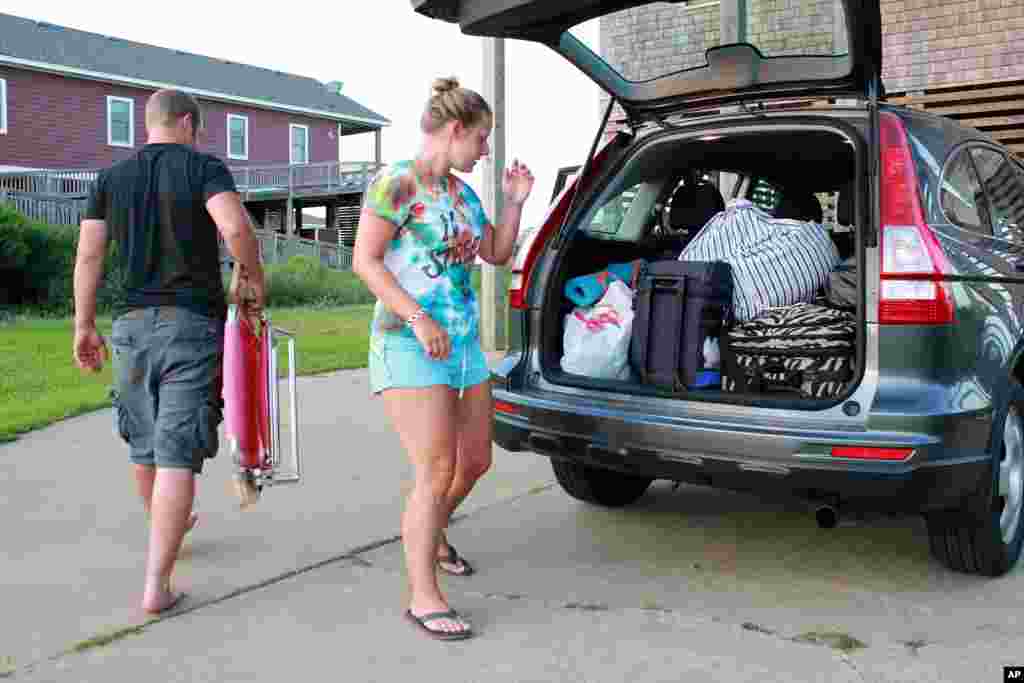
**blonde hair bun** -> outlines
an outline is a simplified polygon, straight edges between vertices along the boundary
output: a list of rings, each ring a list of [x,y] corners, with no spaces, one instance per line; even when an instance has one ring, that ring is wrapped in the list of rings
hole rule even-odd
[[[486,120],[493,120],[490,105],[475,91],[461,87],[457,78],[452,77],[434,79],[432,86],[433,93],[428,100],[421,118],[421,128],[423,132],[429,134],[438,130],[452,120],[459,121],[467,130]]]
[[[432,86],[433,90],[436,95],[441,95],[448,92],[456,90],[459,88],[459,80],[453,76],[451,77],[435,79]]]

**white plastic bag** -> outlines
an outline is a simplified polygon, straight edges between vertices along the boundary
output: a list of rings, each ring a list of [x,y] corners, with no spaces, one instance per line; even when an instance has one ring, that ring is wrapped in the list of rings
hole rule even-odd
[[[702,351],[703,353],[703,367],[707,369],[718,369],[720,365],[721,357],[720,347],[718,339],[710,336],[705,338]]]
[[[596,378],[626,380],[630,379],[629,350],[634,314],[632,308],[632,289],[622,281],[613,281],[601,299],[593,307],[577,308],[567,315],[565,320],[561,366],[565,372]]]

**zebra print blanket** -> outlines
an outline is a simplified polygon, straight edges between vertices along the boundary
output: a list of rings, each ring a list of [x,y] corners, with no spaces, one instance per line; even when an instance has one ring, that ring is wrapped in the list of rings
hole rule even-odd
[[[842,394],[854,376],[856,325],[853,313],[806,303],[768,310],[753,320],[736,326],[728,332],[722,354],[723,370],[723,390],[742,393],[789,392],[804,398],[831,399]]]

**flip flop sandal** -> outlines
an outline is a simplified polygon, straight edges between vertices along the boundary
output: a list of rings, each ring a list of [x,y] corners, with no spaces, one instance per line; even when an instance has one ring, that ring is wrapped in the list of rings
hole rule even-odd
[[[414,615],[410,610],[406,610],[405,617],[413,624],[433,638],[446,641],[465,640],[475,635],[470,626],[464,622],[455,610],[429,613],[419,616]],[[447,619],[461,622],[466,628],[459,631],[451,632],[439,629],[433,629],[427,626],[427,622],[441,619]]]
[[[474,568],[463,558],[457,552],[454,546],[448,543],[449,552],[446,558],[437,558],[437,565],[440,570],[451,575],[456,576],[464,577],[473,575],[475,572]],[[461,567],[461,569],[451,569],[445,566],[445,564]]]

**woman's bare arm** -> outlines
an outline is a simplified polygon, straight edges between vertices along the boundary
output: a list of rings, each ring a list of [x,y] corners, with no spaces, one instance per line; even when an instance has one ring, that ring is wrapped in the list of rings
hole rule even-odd
[[[420,308],[419,304],[400,284],[384,263],[384,257],[397,229],[396,225],[367,209],[362,209],[353,256],[353,270],[366,284],[369,289],[385,307],[404,321],[409,320]],[[451,346],[447,333],[439,324],[428,317],[424,316],[417,319],[412,327],[414,334],[431,357],[443,359],[449,357]]]
[[[514,247],[519,233],[522,210],[522,204],[507,203],[502,212],[502,219],[500,225],[491,225],[481,243],[480,256],[484,261],[497,266],[503,266],[508,262],[514,251]]]
[[[419,305],[401,286],[396,278],[385,266],[383,261],[389,244],[395,235],[398,226],[365,209],[361,212],[353,254],[353,271],[362,279],[373,294],[392,312],[399,316],[404,322],[419,309]]]

